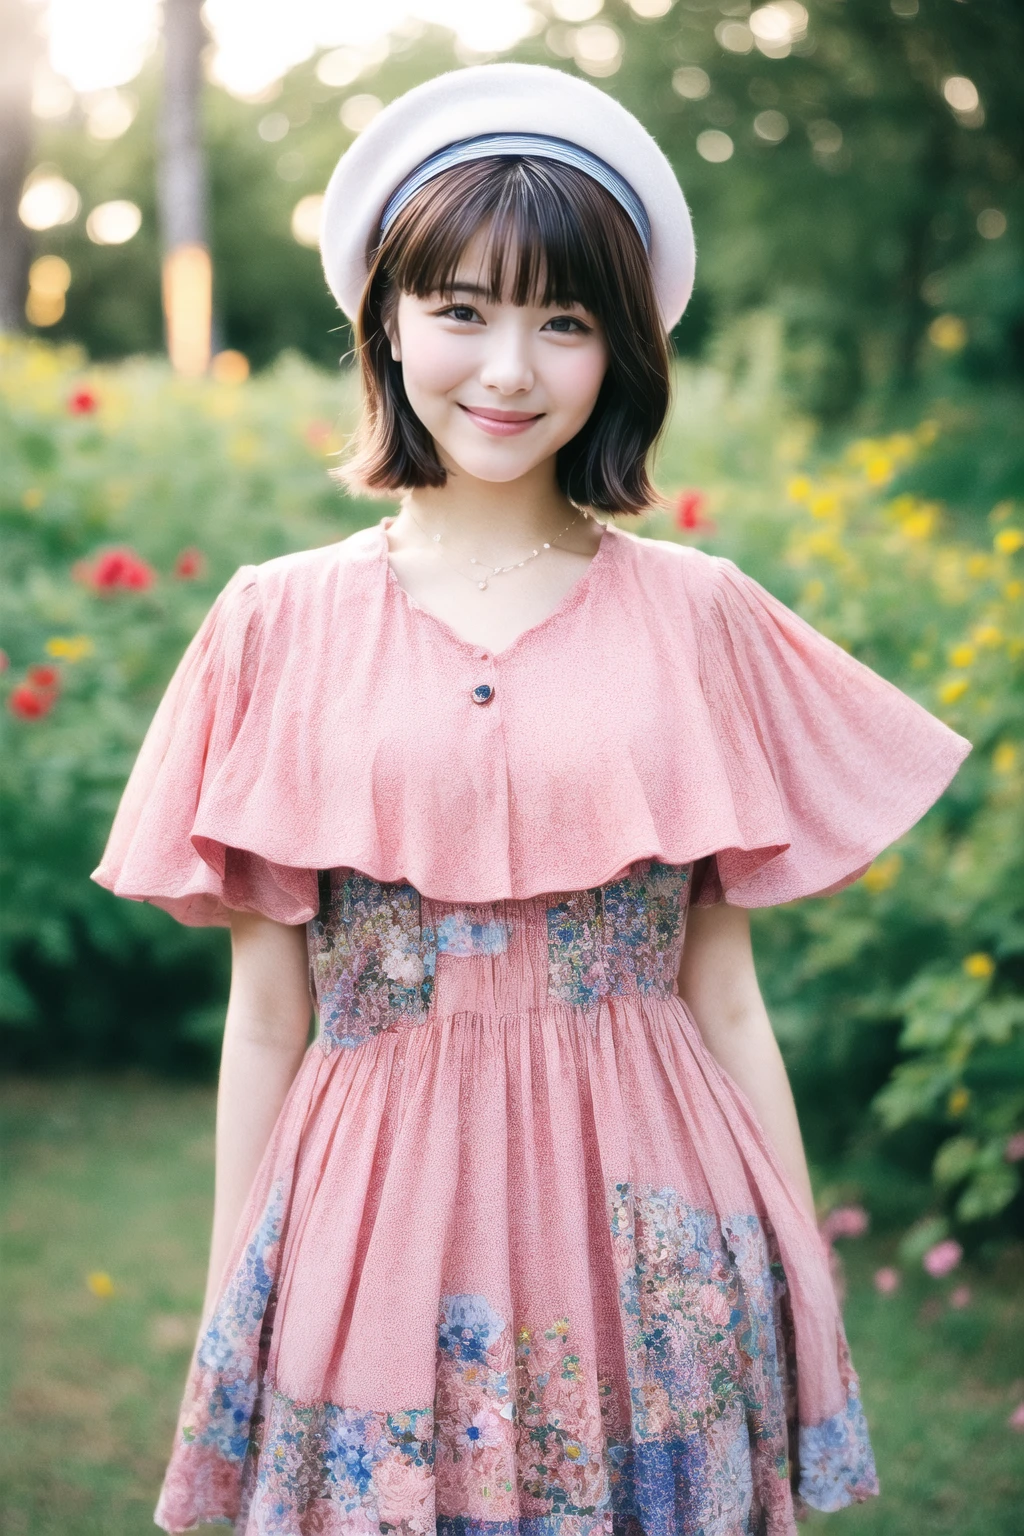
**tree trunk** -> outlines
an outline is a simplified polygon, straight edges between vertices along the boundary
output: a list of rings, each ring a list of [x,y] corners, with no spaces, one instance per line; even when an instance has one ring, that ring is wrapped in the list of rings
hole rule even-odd
[[[31,239],[18,214],[22,188],[29,168],[32,140],[31,96],[33,71],[39,49],[32,13],[23,0],[0,0],[0,332],[14,332],[24,328]]]
[[[158,191],[163,247],[163,289],[168,348],[172,363],[179,372],[196,375],[204,372],[209,363],[211,344],[212,276],[207,235],[207,187],[201,123],[202,53],[205,37],[200,0],[164,0],[164,87],[161,116]]]

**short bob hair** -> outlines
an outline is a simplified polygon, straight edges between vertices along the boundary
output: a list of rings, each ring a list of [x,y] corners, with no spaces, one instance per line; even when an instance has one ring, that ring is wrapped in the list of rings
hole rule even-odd
[[[662,502],[647,476],[646,458],[666,422],[670,397],[668,342],[660,319],[649,261],[636,228],[618,202],[594,180],[574,167],[534,156],[493,156],[458,165],[430,180],[405,206],[368,256],[369,273],[356,322],[355,349],[361,368],[365,404],[353,455],[334,474],[353,491],[381,495],[422,486],[442,486],[447,476],[431,437],[410,406],[387,333],[402,291],[424,298],[436,293],[449,298],[461,256],[479,229],[489,229],[489,299],[497,303],[506,291],[506,267],[515,262],[508,291],[515,304],[580,304],[601,322],[608,345],[609,365],[590,419],[556,457],[560,490],[577,505],[611,514],[640,512]]]

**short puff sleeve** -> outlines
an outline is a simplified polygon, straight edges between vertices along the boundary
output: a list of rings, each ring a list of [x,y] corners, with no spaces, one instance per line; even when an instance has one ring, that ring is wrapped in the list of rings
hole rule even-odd
[[[698,627],[701,678],[738,824],[745,832],[742,848],[722,849],[699,867],[693,899],[704,906],[722,899],[737,906],[760,907],[837,891],[862,875],[879,853],[916,823],[947,786],[972,745],[904,693],[819,632],[729,560],[718,557],[710,602]]]
[[[196,832],[206,800],[230,794],[237,767],[231,753],[249,704],[260,661],[262,628],[255,566],[242,566],[222,590],[179,663],[146,734],[120,802],[100,865],[90,877],[116,895],[158,905],[186,926],[227,926],[231,910],[257,912],[285,924],[301,924],[315,915],[318,903],[316,871],[271,863],[250,849],[230,847]]]

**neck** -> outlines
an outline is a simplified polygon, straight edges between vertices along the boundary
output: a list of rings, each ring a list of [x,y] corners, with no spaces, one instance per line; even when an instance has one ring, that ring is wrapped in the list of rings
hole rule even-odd
[[[513,482],[496,482],[477,479],[462,470],[450,468],[445,486],[416,488],[403,497],[402,511],[408,510],[417,524],[430,533],[440,532],[449,544],[516,550],[522,546],[559,536],[576,513],[572,505],[556,484],[553,460],[549,460]]]

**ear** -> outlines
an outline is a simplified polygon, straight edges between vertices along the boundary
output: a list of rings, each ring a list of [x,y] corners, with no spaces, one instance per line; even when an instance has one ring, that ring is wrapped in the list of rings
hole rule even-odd
[[[401,362],[401,352],[396,310],[396,306],[382,316],[382,323],[385,334],[390,344],[392,359],[397,362]]]

